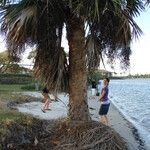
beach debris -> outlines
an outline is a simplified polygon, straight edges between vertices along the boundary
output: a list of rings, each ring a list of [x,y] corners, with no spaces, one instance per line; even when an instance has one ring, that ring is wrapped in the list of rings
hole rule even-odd
[[[41,109],[42,112],[45,113],[46,113],[45,110]]]
[[[95,108],[91,107],[88,108],[91,110],[95,110]]]
[[[47,141],[50,141],[51,145],[52,146],[54,150],[67,150],[72,149],[77,150],[82,149],[89,150],[87,149],[98,150],[127,150],[127,146],[126,144],[120,136],[112,129],[100,123],[95,121],[87,122],[74,121],[70,122],[66,121],[67,122],[63,122],[56,124],[55,128],[53,128],[52,132],[53,136],[52,137],[47,139]]]
[[[38,143],[38,141],[36,137],[35,136],[34,143],[35,147]]]
[[[112,129],[111,128],[100,123],[95,121],[88,122],[76,121],[70,121],[67,119],[50,120],[50,121],[36,119],[34,118],[24,117],[26,118],[21,118],[20,120],[9,122],[6,126],[5,121],[0,123],[0,129],[6,129],[6,131],[0,132],[4,135],[0,134],[0,135],[4,139],[0,138],[0,148],[4,149],[5,148],[11,147],[13,149],[35,149],[39,150],[41,149],[46,150],[50,149],[57,150],[67,150],[72,149],[77,150],[82,149],[86,150],[90,149],[95,150],[127,150],[127,146],[123,139]]]

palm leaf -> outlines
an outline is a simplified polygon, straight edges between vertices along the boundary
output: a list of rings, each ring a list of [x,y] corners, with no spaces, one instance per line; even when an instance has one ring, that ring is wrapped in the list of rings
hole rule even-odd
[[[40,79],[45,85],[46,86],[48,87],[51,92],[66,91],[68,90],[68,66],[66,56],[64,51],[63,48],[61,48],[56,51],[58,52],[54,54],[56,55],[51,56],[53,55],[46,53],[43,52],[45,51],[38,51],[36,58],[36,63],[35,61],[34,69],[36,77]]]
[[[26,48],[26,44],[31,45],[36,45],[36,52],[35,63],[34,68],[36,77],[40,78],[49,89],[54,91],[63,90],[63,91],[67,90],[68,80],[68,65],[66,59],[66,55],[61,47],[61,43],[62,31],[64,23],[64,12],[63,2],[56,0],[46,1],[26,0],[22,0],[22,1],[7,8],[6,7],[5,13],[3,18],[2,31],[5,32],[7,39],[7,44],[9,52],[11,57],[17,61]]]
[[[129,13],[130,15],[134,17],[140,15],[140,12],[144,10],[144,2],[140,0],[127,0],[126,9]]]
[[[100,44],[101,44],[98,40],[96,36],[92,35],[88,35],[86,42],[87,56],[87,66],[89,71],[97,69],[100,64],[101,55],[102,53],[102,49]]]
[[[15,59],[20,57],[21,53],[25,50],[26,44],[36,45],[36,52],[35,65],[34,67],[36,76],[42,80],[49,88],[49,89],[54,91],[63,90],[63,91],[67,90],[68,84],[68,66],[67,62],[66,55],[61,47],[62,34],[62,30],[64,25],[67,21],[67,19],[73,16],[76,18],[82,19],[86,24],[88,28],[88,35],[86,39],[87,59],[87,64],[89,69],[93,69],[97,68],[103,55],[106,55],[109,59],[111,64],[118,57],[122,63],[125,67],[129,65],[130,56],[131,52],[130,46],[131,40],[135,37],[139,37],[142,32],[134,20],[133,17],[138,15],[144,8],[144,2],[141,0],[82,0],[49,0],[45,1],[31,0],[23,0],[13,5],[8,5],[4,11],[4,15],[2,23],[2,29],[5,33],[7,38],[7,44],[10,55]],[[5,5],[7,1],[3,1]]]
[[[36,77],[40,78],[49,89],[50,90],[55,92],[60,91],[65,91],[67,90],[68,82],[68,66],[65,53],[64,52],[63,48],[61,48],[62,29],[63,29],[64,22],[64,18],[63,7],[61,7],[62,12],[57,12],[59,11],[55,9],[58,8],[63,4],[56,2],[58,1],[50,1],[47,3],[43,3],[39,2],[38,6],[38,10],[37,21],[38,19],[37,28],[37,55],[35,59],[35,66],[34,64],[35,73]]]
[[[36,39],[36,27],[37,29],[36,22],[37,8],[35,4],[35,1],[31,0],[32,1],[22,1],[21,3],[13,5],[7,8],[4,15],[3,19],[2,28],[1,28],[3,32],[5,32],[7,38],[6,39],[7,44],[10,56],[15,59],[17,60],[19,60],[15,58],[19,58],[21,53],[24,52],[25,48],[25,43],[32,44]]]
[[[89,34],[92,40],[93,44],[93,49],[90,48],[92,54],[89,55],[89,48],[86,49],[88,49],[87,54],[89,67],[96,68],[97,68],[99,61],[100,55],[103,54],[107,56],[109,60],[110,63],[113,63],[116,58],[117,58],[121,59],[121,63],[123,64],[125,68],[129,65],[129,57],[131,53],[130,46],[131,40],[134,38],[138,38],[142,33],[141,29],[139,27],[135,22],[133,18],[135,16],[139,15],[140,12],[144,10],[144,2],[140,0],[125,0],[127,1],[121,0],[115,0],[111,1],[107,0],[96,1],[98,0],[93,1],[87,0],[76,1],[74,0],[74,8],[73,6],[74,11],[78,10],[78,15],[82,16],[87,24],[89,28]],[[86,41],[90,43],[86,45],[88,46],[91,45],[91,39]]]

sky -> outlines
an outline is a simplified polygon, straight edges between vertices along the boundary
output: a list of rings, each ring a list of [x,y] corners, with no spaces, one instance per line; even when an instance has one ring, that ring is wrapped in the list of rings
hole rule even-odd
[[[150,62],[150,8],[145,12],[143,13],[137,18],[136,19],[137,24],[139,25],[143,32],[143,35],[137,41],[133,41],[132,45],[131,49],[132,48],[131,63],[131,67],[130,72],[133,74],[138,73],[142,73],[142,74],[146,73],[150,73],[150,66],[149,68]]]
[[[106,67],[106,69],[110,71],[114,71],[118,73],[131,74],[150,74],[150,66],[149,68],[150,60],[150,8],[143,12],[136,18],[135,19],[136,22],[142,30],[143,31],[143,35],[137,40],[133,40],[132,43],[131,47],[132,53],[130,59],[130,69],[124,73],[124,71],[119,68],[118,61],[114,69],[112,70],[110,66],[105,63]],[[28,52],[31,51],[28,49],[23,55],[22,63],[28,64],[32,63],[26,57],[28,56]],[[4,38],[0,37],[0,52],[6,50]],[[62,40],[62,45],[68,52],[68,45],[65,34],[64,34]],[[65,29],[64,32],[65,33]]]

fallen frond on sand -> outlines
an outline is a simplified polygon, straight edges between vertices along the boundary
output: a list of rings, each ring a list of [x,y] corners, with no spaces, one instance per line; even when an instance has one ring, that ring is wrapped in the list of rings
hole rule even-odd
[[[108,150],[126,150],[127,148],[126,144],[120,136],[114,130],[109,127],[99,123],[99,122],[92,121],[90,122],[67,122],[59,123],[53,128],[52,133],[53,136],[49,139],[49,138],[45,141],[47,141],[45,145],[48,149],[49,146],[47,144],[49,143],[54,150],[82,150]]]
[[[55,150],[127,150],[127,146],[126,144],[120,136],[114,130],[109,127],[99,123],[99,122],[94,121],[88,122],[81,122],[56,120],[52,120],[48,121],[40,120],[28,117],[23,117],[23,118],[16,121],[4,121],[0,122],[0,134],[1,132],[0,148],[19,149],[23,149],[50,150],[48,149]]]

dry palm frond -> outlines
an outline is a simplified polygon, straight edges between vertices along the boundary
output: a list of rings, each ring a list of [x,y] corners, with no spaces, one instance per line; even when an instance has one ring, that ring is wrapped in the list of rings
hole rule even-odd
[[[38,52],[34,68],[35,69],[35,73],[36,77],[37,77],[41,80],[42,80],[44,84],[48,87],[50,91],[54,92],[63,91],[67,91],[68,89],[68,66],[66,56],[64,51],[63,48],[59,48],[55,54],[56,55],[47,54],[43,52],[45,51]]]
[[[93,122],[80,122],[74,121],[76,122],[71,121],[73,122],[64,122],[56,124],[55,128],[53,128],[53,133],[52,131],[53,137],[51,138],[46,139],[47,142],[48,140],[50,144],[54,146],[53,149],[56,150],[67,150],[71,149],[76,150],[127,150],[127,145],[121,137],[110,128],[101,124],[97,122],[91,121]],[[46,143],[46,147],[48,146]]]
[[[89,71],[91,70],[95,70],[100,64],[101,57],[102,53],[101,45],[99,44],[102,44],[97,41],[97,37],[90,35],[87,37],[86,43],[87,43],[86,47],[87,51],[87,66]]]
[[[42,4],[39,5],[37,30],[38,34],[37,35],[37,57],[36,55],[34,70],[35,68],[35,75],[42,80],[49,89],[50,90],[55,92],[60,91],[65,91],[67,90],[68,82],[68,66],[66,56],[64,51],[61,47],[61,39],[62,35],[63,23],[64,20],[57,20],[56,16],[52,14],[58,15],[57,12],[56,13],[54,9],[49,9],[51,4],[52,3],[47,3],[45,8],[43,11],[43,7]]]

